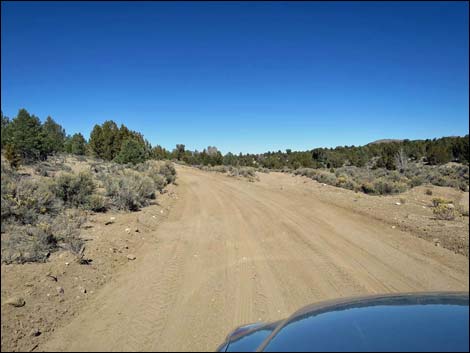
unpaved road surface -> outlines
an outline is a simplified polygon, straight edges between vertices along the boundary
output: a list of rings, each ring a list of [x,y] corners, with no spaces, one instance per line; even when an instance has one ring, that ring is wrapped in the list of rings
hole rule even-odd
[[[320,300],[374,293],[438,290],[469,290],[468,259],[380,222],[321,201],[298,186],[288,183],[289,176],[261,175],[261,182],[252,182],[178,166],[178,198],[169,217],[152,235],[152,240],[123,271],[97,293],[68,325],[56,330],[49,341],[38,350],[96,351],[177,350],[214,350],[230,330],[242,324],[283,318],[302,306]]]

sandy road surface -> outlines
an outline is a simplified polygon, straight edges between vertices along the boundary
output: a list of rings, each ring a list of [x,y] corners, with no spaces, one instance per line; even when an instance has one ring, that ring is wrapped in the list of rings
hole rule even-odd
[[[297,186],[287,183],[289,176],[261,175],[261,182],[252,183],[194,169],[178,167],[178,199],[167,221],[152,236],[153,240],[123,272],[101,290],[69,325],[57,330],[41,350],[100,350],[107,351],[130,350],[214,350],[230,330],[240,324],[283,318],[302,306],[320,300],[353,295],[405,291],[442,290],[468,290],[468,259],[380,223],[340,208],[320,202]]]

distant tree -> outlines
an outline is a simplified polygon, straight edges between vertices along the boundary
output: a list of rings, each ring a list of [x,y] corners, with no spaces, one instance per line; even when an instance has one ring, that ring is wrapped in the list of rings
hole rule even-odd
[[[5,140],[6,138],[7,128],[10,122],[9,118],[3,115],[3,112],[1,112],[1,147],[3,150]]]
[[[93,155],[97,157],[103,158],[104,152],[104,142],[102,136],[102,129],[100,125],[95,125],[90,135],[89,143],[89,147],[92,154]]]
[[[103,146],[102,156],[99,156],[106,160],[111,160],[121,151],[120,131],[114,121],[106,121],[102,124],[101,131],[101,138]]]
[[[183,144],[177,144],[176,147],[176,159],[181,160],[182,160],[183,157],[185,152],[185,145]]]
[[[60,124],[57,124],[49,115],[46,120],[42,126],[43,146],[44,152],[47,154],[63,151],[64,149],[64,144],[66,136],[65,131]]]
[[[446,147],[442,144],[437,143],[433,143],[428,146],[428,147],[426,151],[426,155],[428,163],[433,164],[443,164],[451,161],[452,159],[452,154],[450,150],[445,148]]]
[[[115,159],[116,162],[125,164],[128,163],[137,164],[145,161],[147,157],[144,145],[135,139],[133,138],[129,138],[122,143],[121,150]]]
[[[20,109],[17,116],[5,127],[5,139],[4,143],[10,145],[9,149],[13,149],[20,158],[25,161],[30,161],[44,158],[47,154],[47,150],[44,145],[44,136],[42,132],[42,127],[39,118],[33,115],[31,115],[24,109]]]
[[[71,137],[70,144],[70,153],[77,155],[83,155],[87,152],[86,151],[87,144],[85,139],[81,133],[76,133]]]
[[[152,150],[151,154],[152,158],[159,160],[168,159],[170,158],[169,154],[170,154],[166,149],[159,145],[155,146],[157,147],[152,148]]]

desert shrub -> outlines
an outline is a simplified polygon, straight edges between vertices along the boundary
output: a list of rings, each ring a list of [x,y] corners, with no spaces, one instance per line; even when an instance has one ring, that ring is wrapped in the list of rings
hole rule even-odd
[[[91,194],[87,199],[85,205],[84,203],[84,208],[95,212],[105,212],[107,208],[106,201],[104,197],[100,195],[96,194]]]
[[[344,175],[340,175],[338,176],[337,177],[336,184],[337,186],[341,186],[345,184],[348,180],[348,178]]]
[[[468,181],[463,181],[463,180],[458,182],[458,187],[461,191],[468,192],[469,190],[469,188]]]
[[[255,172],[255,168],[251,167],[239,167],[241,168],[237,168],[237,176],[240,176],[248,178],[252,177],[252,178],[256,176]]]
[[[462,216],[469,217],[469,209],[467,208],[465,208],[461,205],[457,205],[456,207],[456,211],[462,215]]]
[[[438,207],[439,205],[446,204],[452,204],[453,202],[453,201],[442,198],[433,198],[432,200],[432,204],[434,207]]]
[[[416,176],[412,178],[409,183],[410,185],[410,187],[414,187],[422,185],[424,183],[424,179],[420,176]]]
[[[335,175],[331,173],[323,171],[319,171],[315,174],[314,178],[319,182],[324,183],[329,185],[333,185],[335,186],[337,182],[337,179]]]
[[[12,210],[15,204],[14,196],[16,188],[16,184],[19,178],[17,173],[8,165],[1,160],[1,207],[2,233],[3,229],[4,221],[12,214]]]
[[[92,177],[89,172],[81,172],[77,174],[65,173],[60,174],[56,179],[54,189],[55,194],[64,202],[64,204],[70,207],[80,207],[86,205],[89,201],[90,196],[92,195],[95,189],[95,185]]]
[[[433,194],[432,190],[428,189],[426,189],[425,194],[431,196]]]
[[[407,189],[407,185],[403,183],[386,180],[385,178],[380,178],[374,182],[374,188],[377,192],[377,193],[382,195],[387,194],[393,194],[402,192],[406,190]]]
[[[69,250],[74,253],[78,253],[85,242],[80,237],[80,228],[86,220],[85,216],[78,210],[68,210],[56,216],[46,215],[41,215],[36,224],[9,224],[7,233],[2,236],[1,244],[2,248],[2,262],[9,263],[42,262],[46,261],[50,253],[60,248]]]
[[[377,192],[373,184],[369,182],[365,182],[361,184],[361,191],[367,194],[376,194]]]
[[[316,172],[314,169],[310,168],[299,168],[294,171],[294,174],[297,175],[305,176],[313,179],[314,176]]]
[[[135,167],[135,169],[145,174],[153,179],[158,190],[162,191],[167,184],[174,183],[176,179],[176,171],[173,164],[167,161],[162,163],[163,162],[151,161],[147,161],[144,163],[142,163]]]
[[[56,248],[56,241],[54,237],[39,227],[28,225],[27,226],[23,225],[22,226],[14,225],[9,229],[8,234],[2,236],[1,243],[2,248],[1,257],[3,263],[14,263],[37,262],[45,262],[50,254],[50,251]]]
[[[162,192],[165,187],[167,184],[167,180],[163,175],[159,174],[155,174],[151,176],[154,182],[154,184],[157,190],[161,192]]]
[[[155,199],[155,186],[152,178],[136,171],[128,169],[122,171],[116,175],[107,175],[104,181],[104,186],[106,190],[106,195],[110,197],[113,205],[115,208],[123,210],[136,211],[145,206],[148,205],[150,199]]]
[[[454,220],[455,218],[455,210],[453,206],[448,204],[441,204],[443,203],[439,204],[433,208],[433,213],[436,219],[445,220]]]
[[[378,194],[382,194],[380,195],[386,194],[390,194],[394,193],[394,183],[385,179],[381,178],[374,182],[374,187]]]
[[[163,175],[166,179],[168,184],[173,183],[175,182],[176,178],[176,169],[175,169],[173,164],[172,163],[167,161],[162,165],[161,165],[159,173]]]
[[[86,221],[86,216],[83,211],[76,209],[69,209],[55,217],[51,224],[50,228],[48,228],[49,232],[53,235],[56,240],[58,247],[72,251],[74,253],[78,254],[84,243],[83,239],[80,236],[80,229]]]
[[[44,180],[33,180],[29,178],[10,179],[6,178],[2,174],[2,223],[12,221],[21,224],[35,224],[40,215],[49,214],[54,215],[58,213],[62,205],[51,190],[51,184]]]
[[[41,176],[45,177],[49,176],[49,170],[46,166],[42,164],[38,164],[35,168],[34,170],[36,174]]]
[[[230,170],[229,169],[228,167],[223,165],[218,165],[220,166],[215,166],[211,168],[211,171],[213,171],[221,173],[226,173]]]

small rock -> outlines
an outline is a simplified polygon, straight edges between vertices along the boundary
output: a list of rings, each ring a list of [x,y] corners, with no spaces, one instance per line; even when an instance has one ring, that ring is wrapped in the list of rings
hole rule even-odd
[[[390,227],[393,229],[394,229],[397,227],[395,226]]]
[[[65,262],[65,265],[68,266],[69,264],[69,262]]]
[[[141,231],[137,228],[135,228],[135,232],[139,233]]]
[[[16,297],[16,296],[8,299],[5,303],[9,305],[11,305],[15,307],[21,307],[25,305],[25,300],[21,297]]]
[[[135,260],[136,258],[136,256],[132,254],[128,254],[127,257],[128,260]]]
[[[79,290],[82,294],[86,294],[87,292],[85,288],[81,286],[79,286]]]
[[[131,230],[130,228],[126,228],[125,231],[126,233],[130,234]]]
[[[155,214],[154,216],[153,214],[152,218],[156,218]]]
[[[64,294],[64,288],[59,286],[60,287],[56,287],[56,290],[58,294]]]
[[[36,337],[40,335],[41,333],[39,329],[37,328],[33,328],[30,332],[30,334],[28,334],[32,337]]]
[[[162,214],[164,213],[163,209],[159,212]]]
[[[113,221],[115,220],[115,217],[110,217],[110,220]]]
[[[401,203],[399,202],[394,203],[397,205],[401,205]]]
[[[446,206],[448,207],[446,208],[453,209],[456,207],[452,204],[447,204]]]

